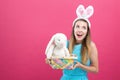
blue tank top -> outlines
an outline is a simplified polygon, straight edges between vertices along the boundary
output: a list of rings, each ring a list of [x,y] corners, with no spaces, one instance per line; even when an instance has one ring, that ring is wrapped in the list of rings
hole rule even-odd
[[[87,77],[87,71],[84,70],[80,68],[76,68],[72,70],[64,69],[63,72],[63,77],[62,75],[61,80],[88,80]],[[78,45],[75,45],[73,50],[73,54],[77,55],[78,59],[75,59],[81,63],[82,62],[81,57],[81,53],[80,53],[82,45],[80,44],[76,44]],[[90,64],[90,60],[88,60],[86,64],[86,66],[89,66]]]

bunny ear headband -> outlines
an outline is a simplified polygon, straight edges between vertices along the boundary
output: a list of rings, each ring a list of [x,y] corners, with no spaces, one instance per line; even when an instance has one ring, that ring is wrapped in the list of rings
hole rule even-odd
[[[88,23],[90,28],[91,25],[89,20],[87,19],[89,18],[93,15],[94,11],[93,6],[89,6],[85,9],[83,5],[79,5],[76,10],[77,18],[73,21],[73,25],[75,21],[79,19],[85,19]]]

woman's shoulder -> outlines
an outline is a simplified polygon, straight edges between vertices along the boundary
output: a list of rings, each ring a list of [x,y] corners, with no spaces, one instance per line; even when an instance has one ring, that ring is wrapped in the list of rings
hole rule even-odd
[[[92,41],[91,40],[90,47],[92,48],[96,47],[96,44]]]

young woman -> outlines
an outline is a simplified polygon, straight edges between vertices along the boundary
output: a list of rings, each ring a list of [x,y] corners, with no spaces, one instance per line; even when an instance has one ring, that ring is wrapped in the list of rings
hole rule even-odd
[[[91,17],[94,11],[93,7],[91,6],[89,6],[85,9],[83,5],[79,5],[77,9],[76,10],[77,17],[74,21],[73,24],[72,33],[69,41],[68,42],[67,46],[70,53],[71,54],[75,54],[78,58],[75,62],[73,68],[69,69],[63,69],[63,74],[60,80],[88,80],[87,73],[88,72],[92,72],[97,73],[99,69],[98,68],[98,54],[96,46],[94,42],[92,40],[91,42],[90,33],[90,20],[89,22],[88,18]],[[50,63],[49,60],[46,60],[47,63]]]
[[[92,40],[91,42],[90,35],[90,26],[87,20],[83,19],[79,19],[75,20],[75,21],[73,25],[72,34],[68,43],[68,48],[69,52],[78,56],[78,58],[75,63],[72,69],[71,70],[65,69],[63,70],[63,74],[61,78],[61,80],[88,80],[87,73],[88,72],[92,72],[97,73],[98,71],[98,54],[97,49],[94,42]]]

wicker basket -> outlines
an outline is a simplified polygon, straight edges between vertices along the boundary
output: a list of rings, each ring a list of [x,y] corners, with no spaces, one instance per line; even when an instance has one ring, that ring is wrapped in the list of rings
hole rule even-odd
[[[70,56],[72,57],[59,58],[55,58],[49,59],[50,63],[50,66],[54,69],[71,69],[73,66],[75,58],[76,59],[78,58],[74,56]]]

